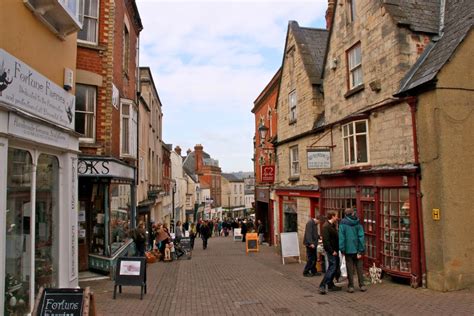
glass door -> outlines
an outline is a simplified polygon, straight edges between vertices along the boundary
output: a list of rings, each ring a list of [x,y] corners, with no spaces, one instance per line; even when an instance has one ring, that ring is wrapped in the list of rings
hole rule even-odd
[[[369,266],[377,260],[376,229],[377,225],[376,220],[376,212],[375,207],[374,192],[373,188],[362,188],[361,190],[362,220],[365,236],[365,243],[366,251],[364,259],[364,265]]]

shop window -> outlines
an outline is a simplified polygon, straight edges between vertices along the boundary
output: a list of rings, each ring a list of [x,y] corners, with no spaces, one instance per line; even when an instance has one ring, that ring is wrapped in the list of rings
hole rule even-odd
[[[407,188],[382,189],[380,196],[380,203],[381,221],[382,263],[384,267],[391,270],[409,273],[411,272],[411,229],[410,214],[409,191]]]
[[[90,86],[78,84],[76,86],[76,105],[75,128],[76,132],[81,133],[81,141],[94,141],[95,135],[95,113],[96,109],[97,89],[95,86]]]
[[[298,150],[298,146],[292,146],[294,147],[290,147],[290,176],[292,177],[299,176],[299,163]]]
[[[78,40],[94,44],[98,44],[98,30],[99,8],[99,0],[80,0],[80,12],[79,17],[82,24],[82,29],[78,33]]]
[[[297,100],[296,89],[289,94],[289,123],[293,123],[296,122],[297,118]]]
[[[130,221],[131,203],[130,199],[131,195],[131,188],[130,184],[118,184],[114,183],[110,185],[110,243],[111,255],[113,255],[128,239],[130,227]]]
[[[288,199],[283,201],[283,232],[297,232],[298,230],[297,217],[297,207],[296,200],[289,198]]]
[[[138,126],[137,121],[138,114],[136,109],[132,102],[122,100],[121,107],[121,152],[123,156],[136,157],[137,149],[137,130]]]
[[[29,290],[31,275],[30,271],[32,254],[31,247],[31,187],[32,159],[29,153],[24,150],[9,148],[8,153],[6,208],[6,247],[4,263],[5,265],[5,308],[6,314],[17,315],[29,314],[30,310]],[[17,303],[13,306],[9,303],[13,297]]]
[[[361,44],[359,43],[347,51],[348,66],[349,84],[349,90],[355,89],[363,84],[362,62],[361,51]]]
[[[44,154],[41,154],[38,159],[36,181],[36,202],[35,245],[35,293],[39,292],[39,287],[50,288],[58,287],[59,257],[59,178],[59,164],[56,157]]]
[[[359,120],[346,124],[342,126],[343,135],[344,153],[344,165],[350,165],[364,163],[368,163],[369,159],[368,132],[368,120]]]
[[[366,254],[365,259],[369,261],[368,264],[369,265],[377,259],[376,236],[377,227],[375,205],[374,189],[371,187],[364,187],[360,189],[361,194],[361,198],[362,212],[361,223],[364,228],[365,236]]]
[[[326,213],[331,210],[337,212],[340,218],[344,218],[344,210],[347,208],[356,208],[356,192],[355,187],[340,187],[336,188],[332,188],[324,189],[323,205]]]

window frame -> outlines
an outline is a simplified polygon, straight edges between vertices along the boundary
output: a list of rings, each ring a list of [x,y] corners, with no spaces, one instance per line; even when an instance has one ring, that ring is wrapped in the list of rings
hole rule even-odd
[[[370,164],[370,151],[369,132],[369,128],[368,119],[361,120],[357,120],[341,125],[342,144],[343,152],[343,162],[344,166],[350,166],[365,165]],[[366,146],[366,151],[367,161],[363,162],[359,162],[357,155],[358,151],[358,147],[357,136],[361,136],[365,134]],[[356,127],[359,122],[365,122],[365,132],[357,132]],[[351,153],[350,146],[351,145],[350,141],[352,139],[354,147],[354,160],[351,160],[350,151]],[[348,139],[348,147],[346,148],[345,140]],[[346,159],[348,151],[349,153],[349,157],[350,158]],[[347,127],[347,136],[345,131],[346,131],[345,127]],[[352,134],[350,131],[350,127],[352,127]]]
[[[137,135],[138,131],[138,110],[133,101],[125,99],[121,99],[120,102],[120,153],[121,157],[136,158],[138,153],[136,148],[135,148],[137,144],[137,140],[133,141],[132,137]],[[124,137],[123,133],[124,133],[123,129],[124,125],[124,118],[128,118],[128,152],[124,152]],[[129,106],[129,111],[128,115],[124,115],[123,110],[124,105]],[[134,118],[133,113],[135,113],[135,121]],[[135,129],[134,127],[135,122]]]
[[[349,24],[350,23],[354,22],[356,19],[356,0],[346,0],[346,5],[347,3],[346,11]]]
[[[128,76],[129,72],[130,62],[130,31],[126,23],[123,26],[123,57],[122,55],[123,60],[122,67],[123,67],[123,71],[126,76]]]
[[[98,45],[99,39],[99,33],[100,11],[100,0],[96,0],[97,2],[97,15],[96,17],[90,16],[85,17],[88,19],[95,19],[96,21],[95,34],[95,41],[80,39],[79,36],[80,30],[78,33],[77,38],[77,42],[92,45]],[[92,0],[80,0],[78,17],[83,29],[85,24],[84,21],[84,13],[85,3],[88,1],[89,5]]]
[[[90,143],[94,143],[96,139],[96,133],[97,105],[98,87],[93,85],[81,84],[77,83],[79,84],[76,84],[76,94],[77,96],[78,88],[80,87],[84,87],[87,89],[86,92],[87,94],[89,92],[89,88],[94,91],[95,95],[93,99],[94,99],[93,112],[82,111],[78,110],[77,104],[76,103],[75,114],[75,120],[77,117],[77,113],[82,113],[86,115],[88,115],[92,114],[93,119],[92,128],[92,137],[80,137],[79,140],[81,142]],[[75,121],[75,131],[77,131],[77,127]],[[86,98],[85,97],[86,101],[88,100],[87,96]],[[86,107],[87,109],[87,105],[86,103]],[[85,124],[86,120],[84,120]]]
[[[289,123],[291,124],[296,122],[297,120],[297,97],[296,88],[289,93],[288,98],[289,118]]]
[[[349,90],[353,90],[363,86],[364,82],[363,80],[362,59],[361,42],[358,42],[352,46],[346,51],[347,69],[347,80],[348,88]],[[357,50],[358,49],[359,51],[359,55],[360,59],[355,65],[351,65],[351,54]],[[360,82],[357,84],[355,84],[354,79],[354,75],[356,71],[360,71]]]
[[[299,152],[298,145],[293,146],[289,147],[290,153],[290,177],[297,177],[300,175],[299,158]],[[295,158],[295,154],[296,152],[296,156]]]

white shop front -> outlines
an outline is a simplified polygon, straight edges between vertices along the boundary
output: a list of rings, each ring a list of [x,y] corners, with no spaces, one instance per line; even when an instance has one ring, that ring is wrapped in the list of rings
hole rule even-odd
[[[40,287],[74,287],[78,285],[77,252],[77,168],[78,136],[74,131],[75,97],[15,57],[0,49],[0,261],[0,309],[6,315],[16,315],[27,314],[31,312],[35,296]]]

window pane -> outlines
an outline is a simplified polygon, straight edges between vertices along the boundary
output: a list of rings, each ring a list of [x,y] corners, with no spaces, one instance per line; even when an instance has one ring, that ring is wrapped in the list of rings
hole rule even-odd
[[[85,124],[84,133],[85,137],[89,138],[93,138],[94,136],[94,118],[93,114],[86,114],[85,117]]]
[[[129,153],[129,141],[128,137],[129,133],[128,118],[123,118],[122,121],[122,152],[125,153]]]
[[[361,163],[362,162],[368,162],[367,143],[367,139],[366,135],[358,135],[357,137],[356,135],[357,145],[357,162]]]
[[[36,182],[36,221],[35,225],[36,229],[35,234],[35,293],[37,293],[40,287],[56,287],[58,283],[59,259],[59,206],[58,202],[59,192],[59,164],[57,158],[53,156],[42,154],[38,160]]]
[[[366,121],[359,121],[355,123],[356,125],[356,133],[365,133],[366,131]]]
[[[349,135],[353,135],[354,133],[353,128],[353,124],[351,123],[352,124],[348,124],[349,130]]]
[[[362,79],[362,69],[363,68],[359,67],[355,69],[354,69],[352,73],[353,77],[353,85],[354,87],[359,85],[362,84],[363,80]]]
[[[122,104],[122,115],[127,115],[128,117],[129,113],[129,105],[127,104]]]
[[[344,140],[344,161],[346,165],[350,163],[349,156],[349,140],[350,139],[346,138]]]
[[[76,113],[75,118],[75,131],[83,135],[85,134],[85,114],[83,113]]]
[[[31,226],[31,182],[32,162],[31,157],[27,151],[16,149],[8,148],[8,156],[6,202],[6,211],[3,215],[6,220],[5,247],[6,247],[4,260],[5,264],[5,272],[9,279],[5,284],[5,292],[15,291],[16,296],[24,298],[25,306],[30,306],[29,297],[30,264],[32,253],[31,247],[29,247]],[[30,311],[17,310],[18,306],[12,306],[8,303],[10,298],[5,296],[5,308],[7,315],[20,315],[28,313]]]
[[[349,138],[350,154],[350,158],[349,160],[351,164],[354,163],[355,163],[355,149],[354,138],[352,137]]]
[[[87,90],[85,86],[77,84],[76,87],[76,111],[84,111],[86,108],[86,96]]]

